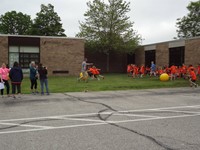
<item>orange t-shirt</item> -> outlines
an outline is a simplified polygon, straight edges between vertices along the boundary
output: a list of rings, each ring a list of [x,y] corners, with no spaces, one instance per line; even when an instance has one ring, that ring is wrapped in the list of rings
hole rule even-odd
[[[145,72],[145,67],[143,66],[141,66],[140,70],[141,74],[144,74]]]
[[[159,75],[163,74],[165,72],[161,69],[158,70]]]
[[[135,74],[138,74],[139,68],[137,67],[136,66],[134,72],[135,70]]]
[[[95,74],[95,70],[93,68],[89,68],[89,71],[93,74]]]
[[[182,66],[182,73],[185,74],[187,73],[187,67],[186,66]]]
[[[196,80],[197,79],[196,75],[194,71],[190,71],[190,76],[192,80]]]
[[[99,70],[101,70],[96,68],[94,70],[94,74],[97,75],[101,74],[100,73]]]
[[[176,66],[172,65],[170,68],[172,74],[175,74],[176,72]]]
[[[128,65],[127,68],[127,73],[130,73],[132,69],[131,65]]]

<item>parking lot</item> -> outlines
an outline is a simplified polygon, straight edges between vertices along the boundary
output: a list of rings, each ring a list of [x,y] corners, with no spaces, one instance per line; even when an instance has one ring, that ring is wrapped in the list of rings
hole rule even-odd
[[[52,94],[48,96],[32,95],[22,95],[22,97],[17,99],[7,98],[0,99],[0,144],[1,150],[64,150],[125,150],[136,149],[145,150],[147,149],[160,150],[164,149],[171,150],[181,149],[182,150],[200,149],[200,134],[199,130],[200,118],[200,89],[186,88],[170,89],[134,90],[126,91],[92,92],[68,93],[62,93]]]

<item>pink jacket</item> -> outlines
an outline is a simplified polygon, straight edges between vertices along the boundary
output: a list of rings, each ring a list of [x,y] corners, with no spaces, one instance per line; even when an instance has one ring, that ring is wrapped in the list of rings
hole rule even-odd
[[[7,68],[0,68],[0,74],[3,80],[8,80],[9,79],[8,77],[9,75],[9,71],[11,71]]]

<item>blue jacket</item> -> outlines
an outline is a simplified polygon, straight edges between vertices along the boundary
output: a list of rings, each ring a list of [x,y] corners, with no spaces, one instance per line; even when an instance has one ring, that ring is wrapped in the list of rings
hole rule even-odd
[[[30,67],[30,79],[32,80],[36,79],[37,72],[36,68],[32,67]]]
[[[14,67],[12,68],[11,69],[9,75],[10,78],[12,83],[20,84],[22,82],[23,78],[23,73],[21,68],[19,67]]]

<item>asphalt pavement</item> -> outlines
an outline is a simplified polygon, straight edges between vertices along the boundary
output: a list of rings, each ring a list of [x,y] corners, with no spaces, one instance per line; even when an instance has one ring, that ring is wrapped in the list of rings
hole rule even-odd
[[[145,90],[136,90],[118,91],[96,92],[54,93],[47,95],[23,95],[14,99],[10,97],[0,98],[0,150],[200,150],[200,132],[199,128],[200,122],[200,88],[191,88],[186,88],[153,89]]]

